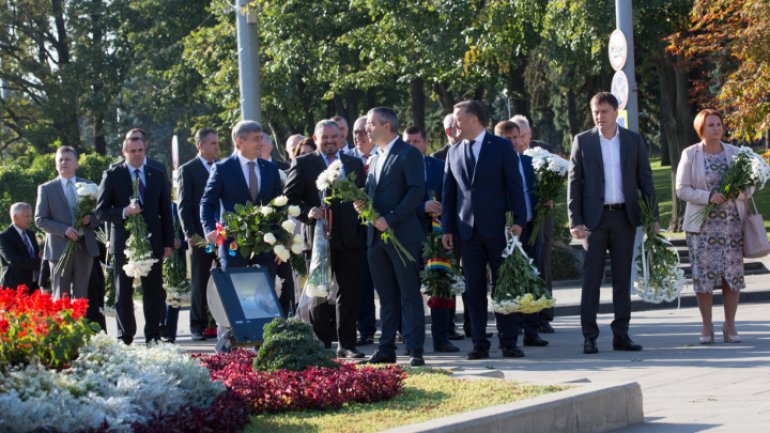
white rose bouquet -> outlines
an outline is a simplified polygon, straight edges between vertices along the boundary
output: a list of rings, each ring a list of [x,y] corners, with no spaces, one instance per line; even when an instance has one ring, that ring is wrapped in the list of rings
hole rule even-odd
[[[88,215],[92,215],[96,207],[98,188],[96,184],[88,182],[76,182],[75,184],[77,195],[77,202],[76,209],[74,213],[74,229],[82,236],[84,226],[81,219]],[[67,244],[60,258],[55,267],[55,272],[63,274],[65,266],[69,261],[76,248],[79,248],[80,239],[76,240],[68,240]]]
[[[537,179],[538,193],[538,202],[535,206],[535,218],[533,224],[533,229],[529,239],[529,244],[533,246],[542,228],[547,216],[553,212],[553,208],[545,205],[548,202],[556,199],[567,178],[569,167],[568,161],[539,147],[527,149],[524,154],[531,157],[534,171]]]
[[[151,234],[148,230],[143,216],[139,213],[128,217],[125,224],[127,231],[129,235],[124,252],[126,259],[126,264],[123,265],[123,269],[127,276],[135,278],[148,276],[153,266],[159,260],[153,257],[150,241]],[[133,182],[134,198],[131,200],[138,200],[139,195],[138,190],[138,180],[134,179]]]

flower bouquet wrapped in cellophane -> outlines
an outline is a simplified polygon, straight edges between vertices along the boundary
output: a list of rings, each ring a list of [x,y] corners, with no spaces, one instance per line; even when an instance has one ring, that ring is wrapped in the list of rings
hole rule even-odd
[[[92,215],[91,217],[96,218],[91,214],[95,211],[98,193],[98,186],[90,182],[75,182],[77,201],[76,209],[74,213],[74,229],[78,232],[79,236],[83,235],[84,225],[81,220],[88,215]],[[77,241],[69,239],[62,254],[55,267],[54,271],[59,273],[63,276],[65,266],[69,261],[76,248],[80,247],[80,237]]]
[[[636,276],[634,280],[634,291],[642,300],[652,303],[670,302],[677,299],[686,282],[684,272],[681,268],[678,254],[669,241],[656,231],[657,221],[651,209],[644,200],[639,199],[644,239],[640,244],[635,258],[636,270]]]
[[[555,299],[546,291],[544,281],[539,277],[539,272],[525,252],[522,244],[516,235],[511,234],[509,229],[513,224],[513,216],[510,212],[506,215],[507,225],[505,231],[507,245],[502,255],[504,260],[499,269],[495,288],[492,294],[492,308],[494,312],[502,314],[521,313],[525,314],[538,312],[544,309],[554,307]]]
[[[124,252],[126,260],[123,269],[127,276],[134,278],[144,277],[149,275],[153,265],[159,261],[153,255],[150,239],[151,233],[148,231],[146,223],[141,213],[129,216],[126,220],[125,226],[129,235]],[[138,200],[139,195],[138,188],[138,179],[133,180],[134,197],[131,201]]]
[[[553,212],[553,208],[545,205],[548,201],[554,201],[559,197],[559,193],[563,186],[567,178],[569,166],[569,162],[557,155],[551,153],[540,147],[527,149],[524,154],[532,158],[532,163],[537,181],[538,195],[538,202],[535,206],[535,217],[532,232],[529,237],[529,244],[534,245],[543,226],[547,216]]]

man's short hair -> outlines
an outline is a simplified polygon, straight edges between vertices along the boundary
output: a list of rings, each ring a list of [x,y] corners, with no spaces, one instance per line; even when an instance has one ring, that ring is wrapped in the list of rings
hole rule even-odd
[[[453,113],[449,113],[444,117],[443,122],[443,126],[445,130],[453,127],[454,121],[454,115]]]
[[[422,127],[418,125],[411,125],[404,130],[405,134],[413,135],[414,134],[420,134],[423,140],[427,140],[427,135],[426,130]]]
[[[194,137],[196,145],[201,143],[206,140],[209,136],[213,134],[217,134],[217,132],[212,128],[205,127],[197,130]]]
[[[609,92],[599,92],[593,96],[590,102],[590,105],[598,105],[606,103],[610,105],[614,109],[612,110],[617,110],[619,105],[617,98],[613,94]]]
[[[335,127],[338,131],[340,130],[339,126],[335,120],[331,119],[325,119],[320,121],[315,125],[314,129],[314,134],[316,133],[315,132],[321,130],[326,127]]]
[[[499,122],[495,125],[494,130],[495,135],[502,136],[510,132],[515,129],[515,130],[520,131],[519,127],[514,121],[508,120],[504,120]]]
[[[390,124],[392,132],[397,134],[399,129],[399,125],[397,116],[396,112],[392,108],[386,107],[376,107],[369,110],[367,114],[377,114],[381,122]]]
[[[148,140],[148,135],[146,131],[141,128],[132,128],[126,133],[126,137],[134,133],[140,133],[146,143]]]
[[[487,119],[484,110],[483,105],[479,101],[473,100],[464,100],[454,105],[454,109],[463,109],[466,113],[474,115],[479,121],[481,125],[486,125]]]
[[[16,202],[11,205],[9,213],[12,219],[14,215],[19,215],[22,211],[27,210],[32,210],[32,208],[30,204],[23,202]]]
[[[524,115],[518,114],[513,116],[510,120],[518,125],[520,130],[523,129],[528,129],[526,130],[532,129],[528,120]]]
[[[349,125],[346,119],[343,117],[339,115],[336,115],[331,118],[334,122],[339,122],[343,123],[345,127],[349,129]]]
[[[259,132],[263,132],[261,124],[255,121],[251,120],[243,120],[238,122],[233,126],[231,136],[234,146],[237,138],[245,139],[250,133]]]
[[[78,153],[75,148],[66,145],[58,148],[56,152],[57,155],[63,153],[70,153],[75,161],[78,161],[79,157]]]

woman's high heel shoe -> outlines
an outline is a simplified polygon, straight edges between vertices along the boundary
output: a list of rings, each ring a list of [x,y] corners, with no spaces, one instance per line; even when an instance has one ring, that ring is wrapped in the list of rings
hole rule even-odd
[[[699,338],[700,344],[705,345],[713,344],[714,342],[714,336],[713,325],[709,336],[700,336]]]
[[[722,325],[722,329],[724,340],[724,342],[729,343],[740,343],[741,341],[740,336],[736,334],[737,335],[728,335],[725,324]]]

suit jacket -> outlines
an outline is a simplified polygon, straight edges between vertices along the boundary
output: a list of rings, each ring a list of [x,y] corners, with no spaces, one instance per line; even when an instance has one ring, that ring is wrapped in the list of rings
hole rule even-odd
[[[605,184],[602,154],[598,128],[594,128],[576,135],[573,141],[568,179],[568,208],[570,227],[585,225],[588,230],[594,230],[599,224],[603,213]],[[635,227],[640,225],[639,190],[648,206],[656,202],[651,169],[648,157],[648,150],[642,136],[619,126],[621,174],[622,180],[622,189],[625,199],[625,210],[631,225]],[[657,203],[653,210],[655,216],[658,217]]]
[[[181,228],[184,234],[184,238],[189,239],[196,235],[203,237],[205,236],[201,222],[200,207],[202,196],[209,178],[209,172],[202,161],[197,156],[179,167],[176,173],[176,185],[178,214],[180,221]]]
[[[75,222],[59,178],[58,177],[38,187],[37,199],[35,211],[35,224],[46,232],[45,243],[43,257],[46,260],[58,261],[69,241],[64,235],[67,228],[75,226]],[[90,224],[83,231],[83,235],[80,240],[89,256],[94,257],[99,256],[99,249],[94,230],[99,224],[98,218],[92,212]],[[88,182],[86,179],[76,178],[75,182]]]
[[[251,199],[247,181],[243,173],[237,153],[233,153],[231,156],[216,163],[207,182],[200,204],[201,223],[205,234],[216,229],[217,217],[219,210],[223,212],[233,212],[236,204],[244,204]],[[256,205],[267,204],[274,198],[281,194],[281,182],[277,166],[258,157],[257,162],[260,172],[260,182]]]
[[[432,232],[432,218],[429,214],[425,213],[423,202],[433,200],[442,201],[444,169],[444,161],[425,155],[424,160],[426,172],[426,189],[422,202],[417,209],[417,215],[423,229],[426,234]]]
[[[323,156],[319,151],[301,156],[295,159],[288,173],[288,178],[284,192],[289,199],[290,204],[298,205],[302,211],[297,218],[306,225],[308,230],[304,230],[308,247],[311,247],[315,226],[315,221],[308,218],[308,213],[311,208],[321,206],[321,194],[315,185],[316,179],[327,167]],[[331,249],[358,249],[362,248],[365,231],[358,219],[358,214],[350,201],[342,203],[338,200],[333,200],[330,206],[332,217],[332,226],[330,243]],[[365,182],[365,175],[364,166],[360,159],[340,152],[340,159],[346,174],[355,173],[356,186],[363,187]]]
[[[22,238],[16,230],[14,226],[10,225],[7,229],[0,234],[0,264],[2,264],[3,270],[2,277],[0,277],[0,287],[7,288],[16,289],[18,285],[25,284],[31,291],[38,287],[37,283],[34,278],[34,272],[40,269],[41,261],[39,257],[39,248],[35,239],[35,233],[27,228],[26,232],[34,250],[34,256],[30,257],[29,253]]]
[[[699,233],[702,225],[696,217],[705,207],[709,202],[711,191],[708,185],[705,172],[705,165],[703,141],[684,149],[679,163],[676,175],[676,194],[678,198],[686,202],[682,231],[688,232]],[[748,207],[748,199],[754,190],[739,193],[736,205],[741,221],[745,220]],[[737,147],[726,143],[722,143],[729,165],[733,162],[732,158],[738,151]]]
[[[145,176],[145,189],[142,214],[150,234],[150,241],[154,257],[160,260],[163,256],[164,247],[173,247],[173,228],[170,191],[170,183],[167,178],[165,171],[151,165],[146,164],[144,168]],[[110,252],[122,254],[128,237],[123,218],[123,208],[129,205],[133,194],[133,188],[132,177],[127,164],[123,162],[110,168],[104,172],[102,180],[99,186],[99,193],[97,201],[97,217],[102,221],[110,222]]]
[[[285,161],[277,160],[273,159],[271,162],[276,165],[279,170],[285,171],[289,169],[290,168],[290,164],[289,163]]]
[[[533,165],[532,164],[532,157],[522,154],[518,155],[521,160],[524,173],[524,179],[526,183],[527,190],[532,208],[533,218],[534,219],[536,212],[536,206],[539,201],[537,180]]]
[[[431,154],[430,156],[436,159],[438,159],[444,161],[446,160],[447,156],[449,150],[452,145],[451,144],[447,144],[439,150]]]
[[[417,209],[425,193],[425,184],[424,165],[422,161],[422,155],[419,151],[402,140],[397,138],[388,154],[386,155],[379,182],[375,181],[376,172],[375,168],[382,154],[375,155],[370,161],[366,189],[375,209],[379,211],[402,244],[406,245],[423,242],[424,234],[416,213]],[[375,234],[381,234],[375,227],[369,225],[367,235],[367,245],[372,246]]]
[[[498,137],[486,131],[472,179],[469,173],[465,155],[467,144],[462,142],[450,147],[446,160],[443,193],[442,228],[444,232],[458,235],[461,241],[471,239],[474,227],[482,238],[491,239],[503,236],[506,223],[505,215],[509,211],[513,211],[515,224],[524,227],[526,220],[526,209],[523,194],[522,180],[518,167],[518,157],[509,140]]]

